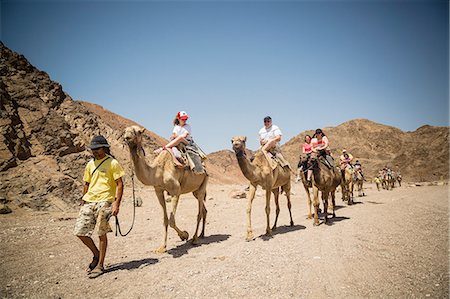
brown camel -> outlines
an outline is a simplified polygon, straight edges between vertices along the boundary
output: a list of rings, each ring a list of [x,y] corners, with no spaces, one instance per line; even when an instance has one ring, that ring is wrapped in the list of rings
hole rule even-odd
[[[342,181],[341,185],[343,197],[343,201],[347,202],[348,205],[352,205],[354,203],[353,200],[353,195],[354,185],[353,176],[354,172],[351,166],[347,165],[343,171],[342,169]]]
[[[198,201],[198,212],[196,229],[192,241],[193,245],[198,243],[198,231],[200,222],[202,219],[202,230],[199,238],[204,237],[205,223],[207,211],[205,206],[206,188],[208,177],[206,173],[199,174],[195,174],[188,168],[183,168],[175,167],[172,155],[167,149],[163,151],[148,165],[145,159],[142,144],[142,134],[145,129],[136,126],[132,126],[125,129],[124,138],[129,147],[132,160],[137,178],[145,185],[153,186],[163,211],[163,220],[164,230],[163,243],[159,248],[155,250],[159,254],[167,251],[167,241],[168,225],[175,229],[181,240],[188,240],[189,236],[188,232],[180,230],[176,225],[175,216],[180,195],[192,192],[195,197]],[[172,210],[170,214],[170,218],[167,216],[166,203],[164,196],[164,190],[171,196]]]
[[[266,192],[266,205],[265,209],[266,213],[266,220],[267,224],[266,229],[266,235],[271,236],[272,234],[272,230],[276,228],[278,218],[280,210],[279,205],[279,193],[284,191],[287,198],[287,202],[290,218],[290,226],[294,224],[292,217],[291,208],[290,192],[291,186],[291,170],[289,166],[281,167],[278,163],[275,169],[272,168],[263,152],[261,150],[257,151],[252,162],[246,157],[245,148],[246,136],[237,136],[232,138],[232,146],[237,158],[238,163],[243,174],[250,182],[250,192],[247,210],[247,241],[254,240],[251,222],[251,215],[252,203],[254,199],[257,186],[261,186]],[[271,191],[274,195],[276,210],[276,216],[274,224],[272,228],[270,228],[270,203]]]
[[[327,223],[328,219],[328,199],[331,194],[331,201],[330,203],[333,217],[335,217],[335,191],[337,187],[341,184],[341,178],[340,169],[336,167],[329,168],[321,161],[323,158],[318,156],[316,153],[311,153],[311,163],[313,171],[312,179],[313,191],[313,202],[315,211],[314,218],[314,222],[313,222],[315,226],[319,225],[318,211],[319,207],[319,198],[318,200],[319,189],[322,193],[322,200],[324,207],[324,223]]]

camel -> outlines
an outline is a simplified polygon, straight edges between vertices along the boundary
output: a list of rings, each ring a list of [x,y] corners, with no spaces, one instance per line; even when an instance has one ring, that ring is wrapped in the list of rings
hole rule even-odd
[[[272,236],[272,232],[276,227],[280,210],[279,205],[279,198],[280,190],[285,192],[287,198],[287,202],[290,218],[290,225],[293,226],[294,224],[292,217],[291,208],[290,192],[291,186],[291,170],[289,166],[281,167],[278,163],[275,169],[272,168],[264,153],[260,150],[256,152],[255,156],[252,162],[246,157],[245,151],[246,145],[246,136],[236,136],[232,138],[232,147],[235,152],[238,163],[241,170],[244,175],[250,182],[249,197],[247,209],[247,235],[246,240],[250,241],[254,239],[253,235],[253,231],[251,223],[251,214],[252,204],[255,196],[257,185],[261,186],[266,192],[266,205],[265,209],[267,226],[266,227],[266,236]],[[270,203],[271,191],[274,195],[276,210],[276,215],[274,225],[270,229]]]
[[[198,244],[198,238],[204,238],[205,224],[207,212],[205,205],[206,193],[208,178],[207,173],[195,174],[188,168],[181,168],[174,165],[172,154],[167,150],[162,151],[149,166],[145,159],[142,144],[142,133],[146,130],[137,126],[132,126],[125,129],[124,138],[129,148],[131,157],[137,178],[145,185],[153,186],[159,202],[163,211],[163,220],[164,232],[162,245],[154,251],[158,253],[163,253],[167,251],[167,243],[168,225],[175,229],[182,241],[188,240],[189,236],[188,232],[180,230],[176,225],[175,216],[180,195],[192,192],[195,197],[198,201],[198,212],[196,229],[192,241],[193,245]],[[171,196],[172,208],[169,219],[167,214],[164,190]],[[202,221],[202,230],[199,237],[198,232],[200,221]]]
[[[319,202],[318,195],[320,190],[322,193],[322,200],[324,207],[324,223],[327,223],[328,219],[328,199],[331,194],[331,201],[330,203],[333,217],[336,217],[334,209],[335,207],[335,193],[336,189],[341,183],[341,178],[340,169],[336,167],[329,168],[321,162],[321,158],[318,157],[317,153],[311,153],[311,163],[313,171],[312,179],[313,191],[313,202],[315,211],[313,224],[316,226],[320,225],[318,216]]]
[[[363,188],[364,179],[361,173],[357,171],[357,172],[354,173],[354,179],[356,187],[358,194],[359,197],[364,196],[365,196],[365,194]]]
[[[350,165],[347,165],[342,171],[342,179],[341,186],[343,198],[343,201],[347,202],[348,205],[352,205],[354,203],[353,200],[353,191],[354,187],[353,176],[353,172],[354,172]]]
[[[387,172],[384,172],[382,179],[382,184],[384,189],[388,190],[392,190],[394,181],[392,174],[390,172],[386,171]]]

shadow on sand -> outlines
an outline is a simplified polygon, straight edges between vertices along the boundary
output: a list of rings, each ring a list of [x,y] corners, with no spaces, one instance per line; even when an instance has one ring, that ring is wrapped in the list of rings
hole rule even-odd
[[[167,252],[175,258],[177,258],[183,256],[183,255],[188,253],[189,249],[213,243],[219,243],[224,241],[228,239],[231,235],[227,234],[217,234],[215,235],[211,235],[199,240],[200,243],[197,245],[193,245],[191,241],[191,240],[185,243],[167,251]]]
[[[155,264],[160,261],[158,259],[150,258],[145,258],[143,259],[126,262],[115,264],[105,269],[105,273],[111,272],[119,270],[129,270],[147,267],[147,266]]]
[[[342,217],[337,216],[335,217],[328,217],[326,225],[329,226],[334,225],[335,222],[341,222],[341,221],[350,219],[349,217],[345,217],[341,216]],[[322,222],[321,220],[320,225],[323,224],[325,224],[322,219]]]
[[[335,205],[334,209],[335,211],[343,208],[347,207],[347,205],[343,206],[345,205]]]
[[[272,236],[262,235],[258,237],[265,241],[267,241],[273,238],[273,236],[280,234],[284,234],[290,232],[298,230],[305,229],[306,227],[302,225],[292,225],[294,226],[287,225],[283,225],[285,226],[280,226],[276,228],[276,229],[272,231]]]
[[[364,201],[371,204],[385,204],[382,202],[368,201],[367,201]]]

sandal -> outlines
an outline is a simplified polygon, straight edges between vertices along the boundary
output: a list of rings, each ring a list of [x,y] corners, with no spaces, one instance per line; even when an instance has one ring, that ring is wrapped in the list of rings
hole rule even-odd
[[[91,262],[86,270],[87,272],[91,272],[94,268],[95,269],[98,264],[99,260],[99,257],[96,257],[94,256]]]
[[[96,268],[95,268],[90,272],[88,277],[91,279],[92,279],[96,278],[105,273],[105,272],[104,268],[100,268],[98,267]]]

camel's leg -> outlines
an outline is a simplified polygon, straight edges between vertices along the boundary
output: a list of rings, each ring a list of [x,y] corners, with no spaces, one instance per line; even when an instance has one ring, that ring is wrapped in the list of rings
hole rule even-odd
[[[266,213],[266,235],[268,236],[272,236],[272,230],[270,227],[270,202],[271,192],[270,188],[267,187],[266,190],[266,205],[265,209]]]
[[[186,231],[182,231],[177,227],[175,219],[176,212],[179,200],[180,195],[178,194],[172,197],[172,211],[170,215],[169,221],[169,225],[174,229],[175,229],[178,235],[182,241],[188,240],[189,236],[188,232]]]
[[[352,180],[350,190],[350,196],[351,202],[353,205],[354,201],[353,202],[354,194],[354,184]]]
[[[275,188],[277,189],[273,189],[272,192],[274,195],[275,204],[276,208],[276,215],[273,227],[272,226],[272,230],[276,229],[277,225],[277,222],[280,210],[279,203],[279,196],[280,192],[279,188]]]
[[[348,191],[346,185],[344,184],[347,184],[343,181],[341,184],[341,188],[342,198],[343,202],[347,201]]]
[[[253,234],[251,221],[251,217],[252,203],[254,199],[256,191],[256,186],[250,185],[249,194],[249,198],[247,208],[247,235],[246,240],[249,241],[253,240],[254,239]]]
[[[201,219],[202,221],[204,208],[204,203],[202,199],[198,199],[198,213],[197,218],[196,229],[193,236],[192,240],[192,244],[197,245],[198,243],[198,230]]]
[[[324,223],[327,223],[328,217],[328,202],[329,192],[322,192],[322,200],[324,207]]]
[[[199,238],[204,238],[205,234],[206,217],[207,213],[206,205],[204,203],[203,205],[203,215],[202,226],[202,230],[199,236]]]
[[[202,225],[202,230],[199,237],[202,238],[204,238],[205,232],[206,218],[207,214],[206,203],[206,195],[207,197],[206,188],[208,180],[208,177],[206,176],[199,190],[201,190],[203,193],[203,211],[202,216],[203,214]],[[198,190],[197,192],[199,192]]]
[[[290,217],[290,226],[293,226],[294,224],[292,216],[291,207],[292,207],[291,202],[291,197],[290,199],[291,193],[290,188],[291,190],[290,181],[284,186],[283,186],[282,190],[284,190],[287,198],[287,204]]]
[[[205,223],[206,213],[205,202],[206,194],[205,190],[198,190],[192,193],[197,198],[198,202],[198,208],[197,223],[195,232],[192,241],[193,245],[198,244],[198,230],[200,222],[203,218],[203,223],[201,235],[202,233],[204,237],[204,233]]]
[[[307,185],[305,184],[304,183],[304,188],[306,192],[307,196],[307,202],[309,210],[309,215],[308,213],[307,219],[312,219],[312,203],[309,189]]]
[[[166,202],[165,202],[163,190],[155,190],[158,199],[163,211],[163,219],[164,233],[163,242],[161,246],[157,249],[154,251],[157,253],[163,253],[167,251],[167,244],[168,224],[168,219],[166,207]]]
[[[314,214],[314,218],[313,223],[315,226],[319,225],[318,211],[319,209],[319,200],[318,195],[319,191],[317,187],[315,186],[313,186],[313,196]]]
[[[337,190],[333,190],[331,193],[331,201],[330,208],[332,211],[332,217],[336,217],[335,212],[335,191]]]

